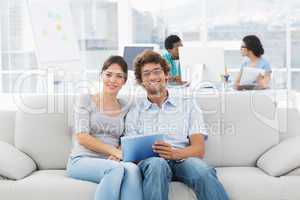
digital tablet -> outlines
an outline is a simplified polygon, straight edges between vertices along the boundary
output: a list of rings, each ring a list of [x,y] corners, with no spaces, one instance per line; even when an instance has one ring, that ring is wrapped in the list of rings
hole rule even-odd
[[[164,134],[154,134],[152,135],[145,135],[129,136],[125,136],[121,138],[121,147],[122,151],[123,161],[127,162],[134,161],[138,161],[143,160],[150,157],[156,157],[159,155],[153,151],[152,147],[156,141],[160,140],[160,141],[164,140]]]

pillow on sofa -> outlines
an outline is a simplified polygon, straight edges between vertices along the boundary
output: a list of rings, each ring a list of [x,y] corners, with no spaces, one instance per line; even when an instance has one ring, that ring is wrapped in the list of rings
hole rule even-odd
[[[0,176],[6,177],[10,179],[16,180],[21,179],[30,174],[36,169],[36,165],[32,159],[28,156],[11,145],[7,143],[0,141]]]
[[[280,176],[289,172],[299,167],[300,167],[300,136],[295,136],[297,137],[292,137],[287,139],[283,141],[279,144],[269,150],[260,157],[257,162],[257,166],[272,176]]]
[[[300,176],[300,168],[299,168],[292,170],[292,171],[285,175],[286,176]]]

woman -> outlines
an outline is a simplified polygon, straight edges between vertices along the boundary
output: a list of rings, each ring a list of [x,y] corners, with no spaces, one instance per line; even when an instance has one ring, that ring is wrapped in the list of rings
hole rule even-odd
[[[271,69],[270,64],[261,56],[264,54],[264,50],[262,45],[258,37],[254,35],[249,35],[244,37],[242,43],[241,48],[241,52],[242,56],[246,56],[248,58],[241,64],[241,69],[236,79],[235,84],[235,85],[237,89],[241,88],[240,83],[244,67],[252,67],[262,69],[264,70],[264,73],[259,75],[254,83],[258,89],[263,89],[268,88],[269,83],[271,78]]]
[[[68,175],[73,178],[83,180],[94,182],[98,184],[95,195],[95,200],[115,200],[124,199],[122,200],[142,199],[142,192],[140,172],[138,167],[132,163],[126,163],[120,162],[122,155],[121,151],[118,147],[120,137],[124,130],[124,117],[127,112],[125,108],[125,104],[122,100],[117,98],[117,94],[127,80],[127,65],[124,59],[119,56],[111,56],[104,64],[101,73],[103,84],[103,92],[95,95],[85,95],[80,97],[79,101],[75,107],[75,126],[75,137],[74,146],[68,163],[67,170]]]

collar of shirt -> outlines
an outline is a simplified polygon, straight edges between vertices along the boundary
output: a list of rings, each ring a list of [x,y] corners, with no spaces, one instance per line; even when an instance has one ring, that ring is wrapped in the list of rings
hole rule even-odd
[[[162,55],[166,58],[170,60],[172,60],[172,56],[169,52],[169,51],[165,49],[165,50],[162,51]]]
[[[173,93],[172,95],[172,93],[168,91],[168,96],[164,103],[163,102],[162,107],[167,106],[165,105],[170,105],[175,107],[177,106],[177,102],[175,97]],[[143,108],[145,111],[151,109],[153,105],[157,105],[149,101],[150,100],[146,97],[143,102]]]

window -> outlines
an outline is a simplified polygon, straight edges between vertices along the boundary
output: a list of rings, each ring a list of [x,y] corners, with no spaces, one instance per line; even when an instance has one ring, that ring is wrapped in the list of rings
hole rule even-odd
[[[34,49],[33,36],[31,32],[30,21],[28,10],[28,1],[24,0],[6,0],[1,1],[0,12],[1,10],[0,20],[0,45],[1,49],[0,70],[0,92],[7,93],[12,92],[17,78],[24,72],[29,72],[33,74],[25,79],[21,89],[17,91],[27,93],[46,92],[46,76],[40,74]],[[108,56],[118,53],[118,27],[117,2],[113,1],[93,0],[94,1],[78,0],[72,0],[70,4],[76,34],[80,48],[80,52],[83,64],[85,69],[83,74],[88,78],[87,74],[94,74],[93,79],[97,78],[103,62]]]
[[[173,34],[178,34],[185,41],[199,41],[201,34],[202,18],[201,11],[202,1],[194,0],[188,0],[184,1],[176,0],[164,0],[166,1],[158,0],[154,1],[140,0],[130,0],[130,3],[132,15],[132,31],[133,35],[132,35],[134,43],[155,43],[160,44],[161,48],[164,48],[164,40],[168,35]]]
[[[1,92],[11,92],[13,89],[13,84],[18,76],[25,70],[33,70],[37,68],[37,64],[35,55],[33,49],[33,43],[32,36],[30,31],[29,22],[29,17],[27,12],[26,1],[24,0],[9,0],[1,2],[1,26],[0,41],[1,47],[0,78],[1,83],[0,88]],[[32,77],[24,81],[23,90],[29,92],[33,92],[33,87],[36,83],[36,78]]]
[[[266,0],[260,1],[254,3],[250,1],[241,1],[233,0],[227,1],[213,0],[208,2],[207,10],[208,15],[207,19],[208,23],[208,40],[234,41],[238,41],[240,42],[245,35],[254,34],[260,38],[263,44],[265,51],[265,56],[272,64],[272,68],[280,68],[285,67],[286,32],[285,28],[285,24],[281,16],[285,14],[281,12],[283,4],[279,1],[275,0],[275,1]],[[239,55],[239,47],[237,49],[226,52],[225,59],[232,68],[240,68],[241,59]]]
[[[217,0],[207,1],[207,9],[208,39],[210,41],[231,42],[235,42],[238,44],[226,47],[225,50],[225,65],[232,69],[237,69],[235,71],[239,69],[243,59],[240,53],[240,45],[243,37],[252,34],[256,35],[260,38],[265,50],[264,56],[271,64],[273,71],[272,79],[273,85],[282,88],[286,87],[287,82],[286,77],[286,42],[286,24],[284,20],[286,15],[284,7],[286,5],[281,2],[283,1],[273,0],[274,1],[266,0],[256,2],[232,0],[226,1]]]
[[[299,15],[300,7],[300,3],[297,3],[299,4],[293,6],[293,8],[290,13],[289,17],[290,21],[290,26],[291,46],[291,85],[293,89],[295,89],[300,90],[300,60],[299,56],[300,48],[300,13]]]
[[[287,85],[295,89],[300,89],[300,60],[298,54],[300,47],[300,3],[296,0],[289,0],[284,2],[279,0],[263,0],[254,3],[250,1],[230,0],[226,1],[220,0],[188,0],[184,1],[178,0],[91,0],[71,0],[70,5],[82,62],[85,71],[77,77],[95,81],[99,78],[99,72],[104,61],[108,56],[120,53],[119,49],[126,43],[157,43],[162,49],[165,37],[171,34],[178,34],[186,43],[193,42],[210,42],[222,44],[225,48],[225,64],[233,73],[238,71],[242,60],[239,47],[242,39],[246,34],[257,34],[261,39],[265,48],[265,56],[270,62],[273,68],[273,75],[276,86],[283,88]],[[38,65],[34,49],[28,10],[27,0],[1,0],[0,5],[0,46],[1,50],[0,63],[0,92],[8,93],[13,91],[14,82],[24,71],[34,74],[24,81],[22,92],[45,92],[45,80],[39,76]]]

